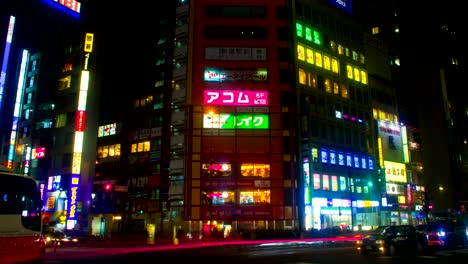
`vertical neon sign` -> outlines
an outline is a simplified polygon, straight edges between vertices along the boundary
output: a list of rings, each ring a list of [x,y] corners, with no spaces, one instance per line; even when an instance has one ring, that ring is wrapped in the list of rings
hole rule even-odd
[[[17,86],[17,90],[14,107],[12,126],[9,145],[8,159],[7,168],[13,168],[13,161],[15,156],[16,140],[17,135],[19,118],[21,114],[21,107],[25,81],[26,69],[29,56],[29,52],[27,50],[23,50],[22,59],[20,68],[20,72]]]
[[[75,134],[73,155],[72,164],[72,174],[69,192],[68,205],[69,205],[67,219],[67,229],[73,229],[76,223],[78,216],[77,212],[78,198],[80,186],[79,187],[82,158],[82,152],[84,140],[86,113],[87,95],[88,93],[90,72],[88,70],[89,55],[92,51],[93,39],[93,33],[87,33],[85,37],[85,43],[84,48],[85,58],[81,75],[77,109],[76,108],[75,127]]]
[[[7,34],[3,60],[2,67],[0,75],[0,114],[1,112],[1,108],[3,100],[4,86],[5,84],[8,65],[8,62],[10,53],[10,49],[13,35],[15,22],[15,18],[14,16],[10,16],[9,24],[8,28],[8,32]]]

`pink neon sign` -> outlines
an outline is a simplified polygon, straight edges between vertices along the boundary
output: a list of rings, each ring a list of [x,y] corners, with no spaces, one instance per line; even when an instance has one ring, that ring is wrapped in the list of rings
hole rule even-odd
[[[224,105],[247,106],[253,106],[268,105],[268,91],[250,91],[240,90],[242,91],[234,90],[204,90],[204,105]]]

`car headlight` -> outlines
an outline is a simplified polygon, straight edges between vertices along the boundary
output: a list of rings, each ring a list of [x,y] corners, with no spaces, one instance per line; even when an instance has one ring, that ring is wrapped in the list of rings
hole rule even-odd
[[[444,237],[446,234],[444,230],[441,230],[437,232],[437,235],[440,237]]]
[[[382,240],[376,240],[376,244],[384,244],[384,241]]]
[[[356,244],[359,245],[363,244],[362,243],[362,241],[360,240],[356,240]]]

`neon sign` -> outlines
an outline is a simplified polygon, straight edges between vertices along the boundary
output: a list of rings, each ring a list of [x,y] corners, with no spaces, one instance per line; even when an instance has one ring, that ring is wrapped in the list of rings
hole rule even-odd
[[[204,74],[204,80],[208,82],[212,82],[239,81],[250,81],[263,82],[267,81],[267,69],[249,70],[225,70],[209,69],[205,69]]]
[[[249,106],[268,105],[268,91],[249,91],[227,90],[204,90],[204,105],[220,105],[243,106]]]
[[[77,176],[72,176],[71,181],[69,194],[69,198],[68,205],[69,203],[68,216],[68,220],[76,220],[77,216],[76,211],[77,213],[77,207],[79,183],[79,177]]]
[[[231,129],[269,129],[269,124],[268,115],[264,114],[241,114],[237,115],[231,114],[216,114],[212,115],[208,114],[204,114],[203,123],[203,128]]]
[[[85,128],[86,112],[81,110],[80,110],[76,112],[75,129],[77,131],[83,132]]]

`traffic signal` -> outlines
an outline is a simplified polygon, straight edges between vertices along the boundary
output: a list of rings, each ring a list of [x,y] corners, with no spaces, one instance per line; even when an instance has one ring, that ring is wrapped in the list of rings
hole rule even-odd
[[[112,185],[110,183],[106,183],[104,186],[104,190],[107,191],[111,191],[112,189]]]

